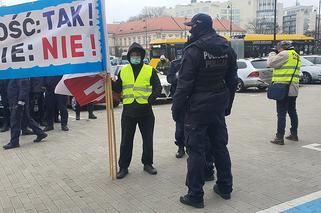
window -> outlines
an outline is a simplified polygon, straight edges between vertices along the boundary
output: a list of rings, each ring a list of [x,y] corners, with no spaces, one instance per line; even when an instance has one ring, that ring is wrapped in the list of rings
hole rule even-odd
[[[244,62],[237,62],[238,69],[243,69],[247,68],[247,64]]]
[[[255,60],[250,63],[252,64],[254,68],[259,69],[267,68],[268,67],[267,62],[266,60]]]

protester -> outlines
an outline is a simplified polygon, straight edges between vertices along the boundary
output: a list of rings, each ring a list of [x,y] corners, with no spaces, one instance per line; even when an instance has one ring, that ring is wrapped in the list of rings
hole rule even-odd
[[[184,50],[181,68],[179,72],[178,85],[174,96],[172,110],[174,120],[176,121],[180,118],[182,113],[185,113],[185,135],[188,135],[185,140],[186,147],[189,157],[187,161],[187,173],[186,184],[188,188],[188,193],[179,200],[184,204],[203,209],[204,205],[203,195],[204,195],[203,187],[205,179],[204,176],[204,168],[206,165],[206,139],[208,138],[212,151],[211,155],[214,157],[217,170],[217,181],[214,187],[214,191],[224,199],[230,199],[232,188],[232,184],[231,161],[227,147],[228,139],[228,135],[225,120],[225,116],[230,114],[238,80],[237,71],[236,54],[225,39],[217,34],[212,27],[213,23],[211,17],[205,14],[196,14],[186,26],[191,26],[189,44]]]
[[[153,136],[155,119],[152,108],[152,105],[156,99],[161,93],[161,86],[160,81],[156,72],[151,66],[144,64],[143,60],[146,53],[142,46],[134,42],[130,47],[127,56],[129,64],[122,68],[115,83],[114,83],[113,88],[115,92],[122,93],[123,101],[123,109],[121,121],[121,128],[122,134],[121,139],[119,163],[120,170],[117,174],[117,179],[124,178],[128,173],[128,168],[131,162],[133,146],[133,142],[137,124],[141,132],[143,140],[143,147],[142,162],[144,166],[144,170],[150,174],[153,175],[157,174],[157,170],[153,167]]]
[[[291,134],[285,138],[294,141],[298,141],[298,117],[296,109],[296,100],[299,93],[299,71],[301,66],[301,62],[300,55],[295,51],[293,47],[292,42],[288,41],[282,41],[277,44],[277,53],[273,51],[269,55],[267,62],[270,67],[274,68],[273,72],[272,83],[278,83],[285,84],[289,85],[287,89],[288,91],[286,97],[282,100],[276,101],[277,109],[277,131],[275,139],[270,142],[278,145],[284,145],[284,139],[286,123],[286,114],[288,113],[290,117],[291,121],[291,128],[290,130]]]
[[[0,132],[5,132],[9,131],[10,127],[10,113],[8,100],[7,95],[8,80],[0,80],[0,92],[1,100],[3,107],[3,124],[0,130]]]

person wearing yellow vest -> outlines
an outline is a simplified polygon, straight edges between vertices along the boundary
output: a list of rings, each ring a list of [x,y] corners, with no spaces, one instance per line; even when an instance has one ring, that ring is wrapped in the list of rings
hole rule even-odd
[[[284,139],[286,123],[286,116],[288,112],[291,122],[290,135],[286,137],[287,140],[298,141],[298,117],[296,107],[296,101],[299,91],[299,74],[301,65],[301,61],[300,56],[294,49],[291,41],[282,41],[277,44],[276,49],[278,53],[272,51],[269,55],[267,62],[270,67],[274,68],[273,73],[272,82],[290,84],[289,89],[288,97],[281,101],[277,101],[277,133],[275,139],[270,142],[278,145],[284,145]]]
[[[120,170],[117,174],[117,179],[124,178],[128,173],[128,168],[130,164],[132,156],[133,144],[136,127],[138,124],[143,140],[143,152],[141,160],[144,166],[144,170],[150,174],[153,175],[157,174],[157,170],[153,166],[153,136],[155,119],[152,108],[152,104],[161,93],[162,88],[156,71],[151,66],[144,64],[143,60],[146,53],[142,46],[136,43],[133,43],[128,51],[127,57],[129,64],[123,67],[118,75],[117,81],[113,83],[113,89],[114,91],[122,94],[123,104],[123,109],[121,121],[121,139],[119,163]]]

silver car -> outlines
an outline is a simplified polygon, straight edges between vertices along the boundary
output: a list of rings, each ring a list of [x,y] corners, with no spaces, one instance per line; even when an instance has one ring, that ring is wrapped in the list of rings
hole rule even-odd
[[[306,84],[308,84],[314,82],[321,81],[321,66],[318,66],[314,64],[305,58],[305,56],[303,56],[302,58],[301,56],[302,65],[301,70],[300,70],[302,74],[301,81],[301,83]]]
[[[238,70],[238,77],[239,77],[238,81],[237,92],[241,92],[247,89],[248,88],[254,87],[259,89],[260,90],[264,91],[272,81],[272,71],[273,69],[268,67],[267,63],[267,59],[257,58],[259,59],[241,59],[237,60]]]
[[[319,55],[308,55],[306,56],[301,56],[304,58],[308,60],[314,64],[314,65],[321,66],[321,56]]]

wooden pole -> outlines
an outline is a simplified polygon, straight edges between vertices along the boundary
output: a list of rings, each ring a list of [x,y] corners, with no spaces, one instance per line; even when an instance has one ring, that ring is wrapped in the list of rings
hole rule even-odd
[[[116,180],[117,166],[116,143],[115,124],[114,120],[113,101],[112,97],[111,80],[110,74],[107,74],[106,79],[105,89],[106,101],[107,124],[108,126],[108,141],[109,157],[109,161],[110,175],[112,178],[112,180]]]
[[[117,166],[116,141],[114,116],[113,105],[112,91],[111,76],[111,65],[109,55],[108,35],[106,17],[106,0],[100,0],[102,15],[101,13],[102,18],[104,34],[104,44],[105,50],[104,48],[103,54],[105,62],[106,75],[105,88],[105,95],[106,109],[107,119],[108,139],[109,159],[109,163],[110,175],[112,178],[112,180],[116,180]]]

